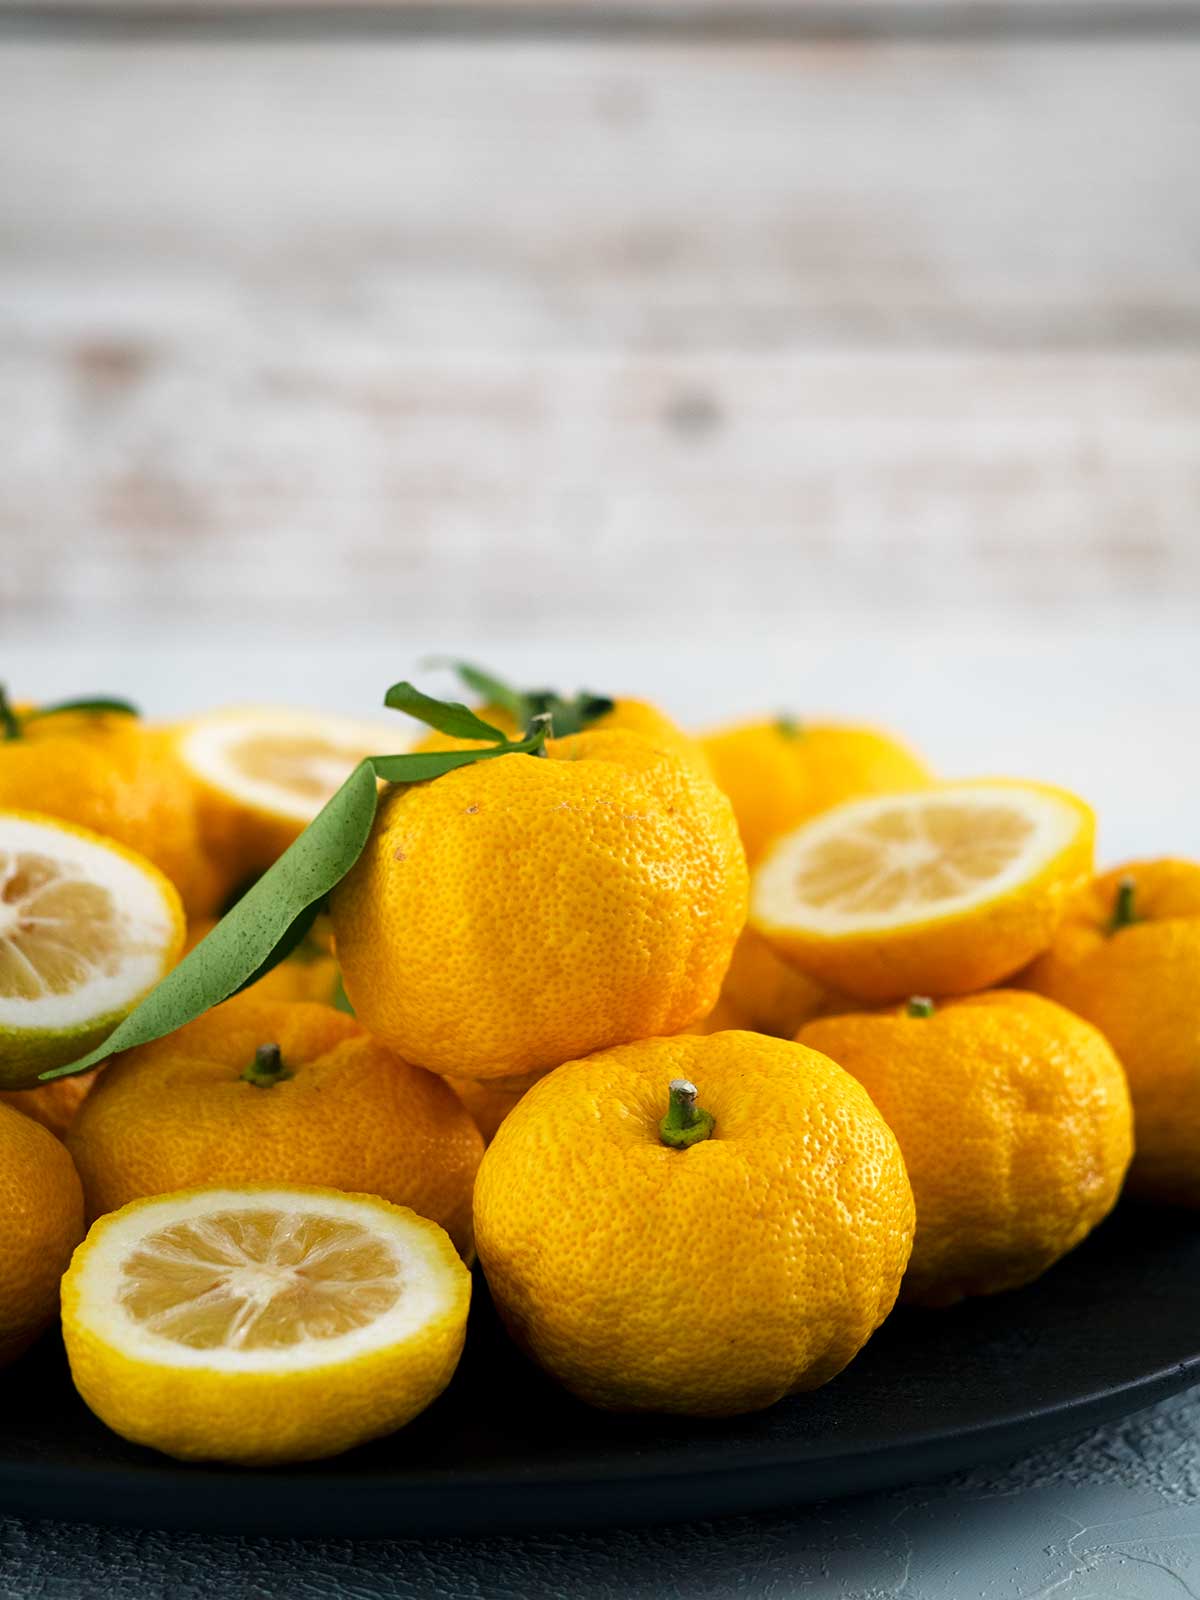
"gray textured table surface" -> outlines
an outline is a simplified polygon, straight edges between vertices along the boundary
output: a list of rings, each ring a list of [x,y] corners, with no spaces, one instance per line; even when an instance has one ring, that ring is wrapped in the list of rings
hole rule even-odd
[[[727,1596],[760,1600],[1044,1600],[1167,1600],[1200,1595],[1200,1394],[1192,1393],[1019,1462],[889,1494],[834,1503],[806,1510],[674,1527],[466,1540],[349,1542],[218,1538],[0,1519],[0,1600],[66,1600],[95,1595],[171,1600],[288,1596],[292,1600],[512,1600]]]

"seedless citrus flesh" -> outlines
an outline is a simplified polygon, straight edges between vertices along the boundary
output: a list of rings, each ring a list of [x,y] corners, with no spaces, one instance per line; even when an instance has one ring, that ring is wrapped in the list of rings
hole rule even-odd
[[[177,891],[158,869],[126,847],[57,819],[12,811],[0,813],[0,1088],[13,1089],[35,1086],[39,1073],[77,1058],[102,1040],[176,961],[184,939],[183,911]]]
[[[193,1190],[137,1201],[98,1220],[78,1249],[62,1283],[63,1331],[73,1378],[82,1397],[99,1418],[123,1437],[183,1459],[265,1465],[327,1457],[399,1428],[428,1406],[449,1382],[461,1353],[470,1298],[470,1275],[441,1227],[376,1197],[317,1188],[250,1186]]]
[[[411,741],[400,720],[378,724],[331,714],[276,707],[246,707],[221,710],[199,717],[178,730],[177,749],[196,786],[202,835],[209,851],[233,872],[251,873],[265,869],[298,836],[365,756],[405,749]]]
[[[984,988],[1012,974],[1050,943],[1068,897],[1092,870],[1095,819],[1087,805],[1066,791],[1038,784],[993,779],[855,801],[825,813],[778,840],[754,877],[750,922],[784,958],[830,986],[864,999],[900,999],[912,993],[956,994]]]

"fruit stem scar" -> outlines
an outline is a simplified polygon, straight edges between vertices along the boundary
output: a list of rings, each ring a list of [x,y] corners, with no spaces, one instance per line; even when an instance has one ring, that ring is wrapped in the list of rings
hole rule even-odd
[[[930,1018],[934,1013],[935,1007],[932,998],[925,996],[911,996],[906,1005],[906,1015],[911,1018]]]
[[[777,716],[775,723],[776,730],[785,738],[794,739],[800,736],[802,729],[799,720],[786,712]]]
[[[1119,880],[1112,914],[1107,931],[1111,934],[1140,920],[1135,909],[1136,881],[1132,875],[1126,875]]]
[[[284,1066],[279,1045],[273,1042],[260,1045],[256,1051],[254,1060],[240,1075],[243,1080],[261,1088],[269,1087],[293,1076]]]
[[[695,1085],[686,1079],[673,1079],[669,1085],[669,1106],[666,1114],[659,1123],[659,1135],[661,1142],[672,1148],[685,1149],[712,1136],[715,1126],[715,1119],[711,1113],[697,1106],[696,1101],[698,1092]]]

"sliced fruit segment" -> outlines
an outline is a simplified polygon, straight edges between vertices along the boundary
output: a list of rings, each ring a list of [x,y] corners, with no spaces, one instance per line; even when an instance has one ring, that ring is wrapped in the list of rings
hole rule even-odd
[[[135,1202],[98,1220],[76,1253],[63,1284],[63,1334],[77,1388],[95,1414],[124,1437],[179,1457],[260,1465],[325,1457],[396,1429],[423,1410],[447,1385],[461,1354],[470,1297],[470,1275],[441,1227],[376,1197],[315,1188],[251,1186],[188,1191]]]
[[[988,986],[1011,974],[1049,945],[1067,897],[1091,870],[1095,823],[1089,807],[1070,793],[1041,785],[996,780],[945,785],[914,793],[861,799],[825,813],[778,839],[754,877],[750,922],[791,963],[828,984],[863,999],[896,1000],[912,993],[960,993]]]
[[[0,1088],[33,1087],[40,1072],[74,1059],[102,1040],[178,959],[184,936],[184,916],[177,889],[150,862],[115,842],[48,816],[0,811]]]
[[[196,785],[202,835],[207,849],[234,873],[247,876],[264,870],[297,837],[366,755],[401,752],[412,742],[400,718],[376,724],[324,713],[269,707],[245,707],[213,712],[180,728],[176,746]]]

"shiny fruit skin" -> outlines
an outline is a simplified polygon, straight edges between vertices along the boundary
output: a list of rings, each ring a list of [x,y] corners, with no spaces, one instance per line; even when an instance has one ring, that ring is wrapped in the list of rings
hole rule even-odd
[[[1105,1034],[1125,1067],[1134,1106],[1136,1149],[1129,1179],[1130,1191],[1148,1200],[1200,1208],[1200,864],[1168,858],[1127,863],[1099,876],[1075,897],[1050,949],[1022,974],[1022,982],[1087,1018]],[[1134,882],[1136,922],[1110,931],[1119,883],[1128,876]]]
[[[871,728],[843,724],[803,723],[794,725],[784,720],[742,724],[709,734],[701,742],[716,781],[732,800],[751,868],[762,858],[772,840],[822,811],[861,795],[909,791],[930,782],[932,775],[920,759],[888,734]]]
[[[0,1367],[20,1356],[58,1316],[59,1280],[84,1232],[84,1203],[79,1179],[64,1145],[42,1125],[4,1105],[0,1105]]]
[[[394,788],[383,796],[368,846],[331,898],[336,945],[347,996],[364,1025],[409,1060],[446,1075],[486,1079],[542,1072],[584,1053],[636,1038],[682,1030],[712,1009],[745,915],[748,875],[731,808],[713,784],[681,760],[633,733],[586,733],[548,743],[549,760],[521,754],[485,760],[422,784]]]
[[[917,1203],[917,1235],[900,1298],[921,1305],[946,1306],[968,1295],[995,1293],[1030,1282],[1081,1241],[1116,1203],[1132,1152],[1132,1118],[1127,1086],[1119,1062],[1100,1032],[1063,1008],[1032,994],[999,990],[936,1004],[932,1016],[908,1016],[905,1011],[849,1014],[810,1022],[798,1034],[799,1041],[830,1055],[861,1082],[899,1140]]]
[[[315,1185],[376,1194],[442,1224],[464,1256],[471,1252],[471,1190],[483,1143],[470,1117],[445,1083],[397,1058],[352,1018],[325,1005],[261,1000],[247,992],[166,1037],[113,1058],[72,1124],[67,1140],[84,1183],[89,1219],[117,1209],[135,1198],[195,1187],[254,1182]],[[259,1045],[277,1043],[290,1077],[263,1087],[242,1079]]]
[[[897,1143],[862,1088],[826,1057],[796,1045],[747,1032],[645,1040],[568,1063],[534,1085],[503,1122],[481,1165],[476,1191],[476,1242],[493,1297],[513,1337],[563,1385],[592,1405],[609,1409],[719,1416],[760,1409],[793,1392],[825,1383],[849,1362],[891,1309],[909,1253],[914,1223],[912,1197]],[[667,1148],[658,1135],[671,1081],[690,1078],[716,1123],[711,1137],[686,1149]]]

